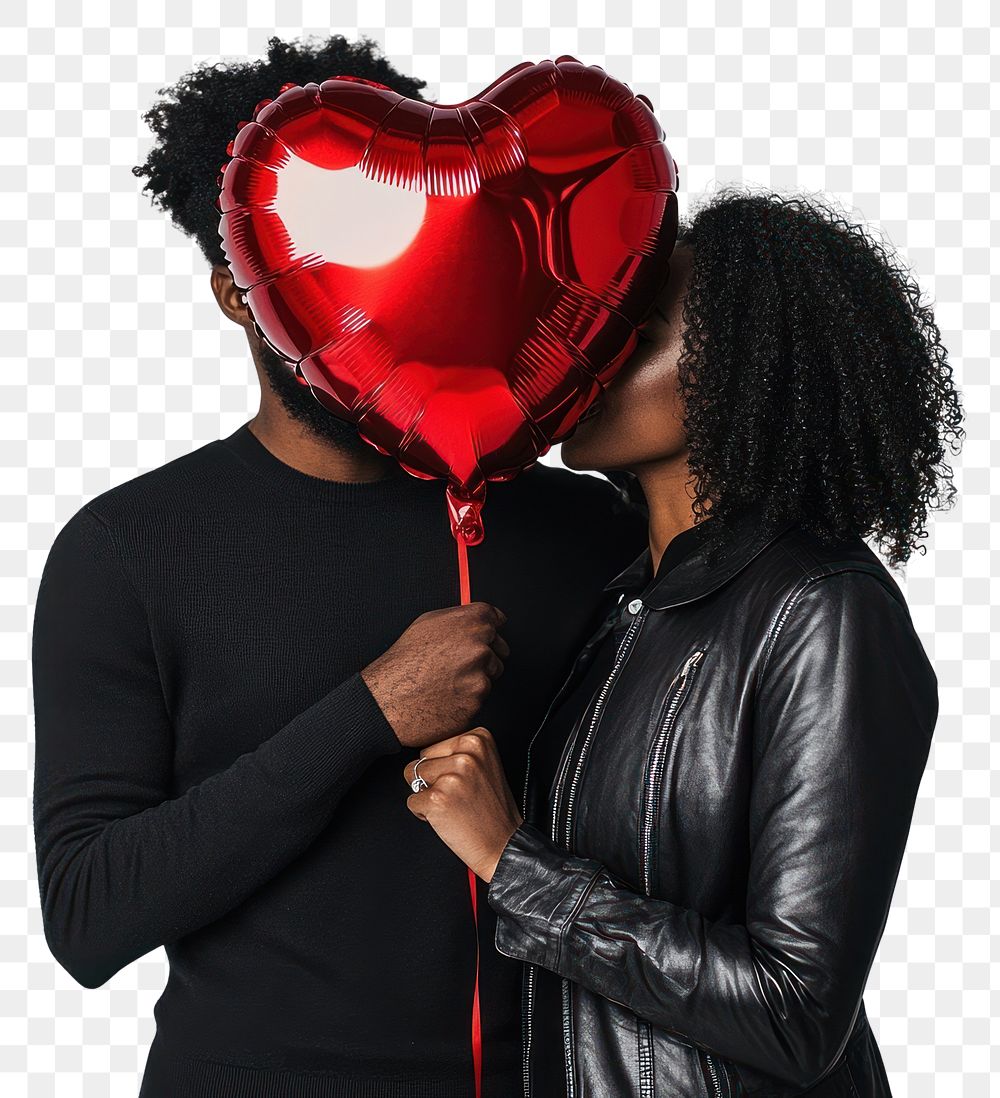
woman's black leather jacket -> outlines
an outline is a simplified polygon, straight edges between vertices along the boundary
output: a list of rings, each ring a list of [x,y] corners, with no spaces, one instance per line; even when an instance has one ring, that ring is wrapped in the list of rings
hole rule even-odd
[[[503,954],[526,961],[524,988],[525,1094],[533,1098],[790,1098],[807,1092],[815,1098],[881,1098],[891,1092],[861,997],[885,924],[937,715],[937,682],[896,582],[860,537],[828,547],[796,525],[762,528],[757,508],[744,511],[729,552],[712,565],[700,546],[660,579],[652,579],[648,551],[608,587],[621,600],[581,653],[554,706],[571,691],[608,629],[618,645],[612,672],[575,724],[551,789],[527,776],[523,823],[504,849],[487,895],[498,916],[496,946]],[[537,1011],[539,981],[547,981],[560,1010]]]

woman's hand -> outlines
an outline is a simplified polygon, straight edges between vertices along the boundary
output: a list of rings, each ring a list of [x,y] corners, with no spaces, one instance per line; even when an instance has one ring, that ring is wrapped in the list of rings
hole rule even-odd
[[[414,815],[430,824],[442,841],[484,881],[490,882],[501,854],[510,837],[521,823],[522,818],[508,784],[494,740],[485,728],[480,727],[423,748],[420,758],[407,764],[403,773],[408,785],[414,780],[414,768],[419,762],[419,777],[428,783],[428,787],[407,797],[407,806]]]

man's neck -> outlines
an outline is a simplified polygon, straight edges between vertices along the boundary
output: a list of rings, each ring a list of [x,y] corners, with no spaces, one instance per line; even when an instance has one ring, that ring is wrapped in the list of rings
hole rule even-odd
[[[338,447],[335,443],[316,434],[294,418],[276,401],[262,400],[260,409],[255,417],[249,421],[248,427],[260,443],[282,462],[308,475],[333,481],[354,482],[376,481],[395,472],[398,467],[394,461],[368,446],[361,450]]]

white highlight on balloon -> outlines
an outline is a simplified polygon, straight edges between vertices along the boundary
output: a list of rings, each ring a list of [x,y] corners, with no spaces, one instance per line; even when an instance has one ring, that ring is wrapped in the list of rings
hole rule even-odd
[[[277,172],[277,193],[273,204],[299,254],[319,253],[329,262],[357,268],[372,268],[391,262],[408,248],[420,230],[426,212],[426,195],[422,192],[371,181],[357,167],[329,171],[290,153],[289,161]]]

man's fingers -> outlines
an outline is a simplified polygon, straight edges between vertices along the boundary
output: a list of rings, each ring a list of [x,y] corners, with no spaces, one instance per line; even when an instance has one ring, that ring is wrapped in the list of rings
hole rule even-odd
[[[501,626],[507,621],[507,617],[500,609],[489,603],[478,601],[467,604],[468,612],[480,616],[484,616],[496,626]]]
[[[501,635],[497,634],[492,641],[490,646],[495,654],[502,660],[506,660],[510,654],[510,647]]]
[[[504,664],[494,653],[488,657],[485,669],[488,677],[492,680],[499,678],[502,674],[504,669]]]
[[[484,604],[488,606],[498,627],[503,625],[507,622],[507,617],[505,613],[497,607],[491,604]]]

